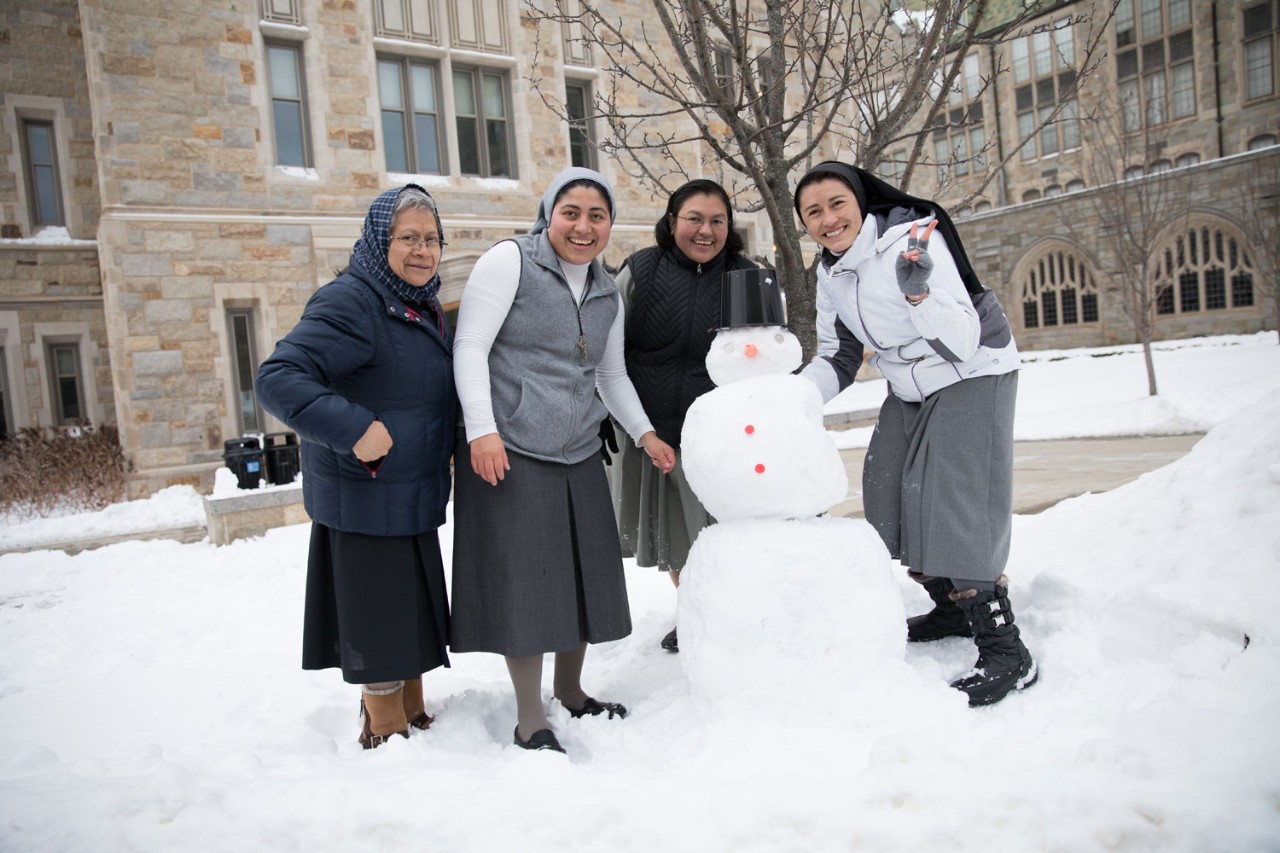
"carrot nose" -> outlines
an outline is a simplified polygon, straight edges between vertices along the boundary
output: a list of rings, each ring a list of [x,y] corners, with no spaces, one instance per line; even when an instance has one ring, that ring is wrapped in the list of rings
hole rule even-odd
[[[758,348],[753,344],[747,343],[744,348],[744,355],[748,358],[754,358],[758,353]]]

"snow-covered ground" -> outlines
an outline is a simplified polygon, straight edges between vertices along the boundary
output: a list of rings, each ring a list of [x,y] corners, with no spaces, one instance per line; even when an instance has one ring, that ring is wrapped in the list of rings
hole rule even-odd
[[[1021,378],[1018,438],[1212,430],[1184,459],[1111,492],[1072,499],[1036,516],[1017,517],[1009,569],[1017,618],[1041,668],[1040,684],[991,708],[972,709],[945,682],[972,664],[974,648],[965,639],[899,649],[900,666],[850,659],[845,680],[797,685],[772,662],[760,668],[741,705],[704,701],[673,656],[657,648],[676,610],[674,590],[658,572],[627,566],[635,631],[628,639],[591,649],[583,682],[594,695],[629,705],[626,720],[572,719],[548,697],[550,718],[569,756],[526,752],[511,745],[514,704],[500,657],[455,654],[452,668],[427,674],[432,729],[368,753],[355,744],[357,694],[334,672],[302,672],[298,666],[307,528],[304,524],[226,546],[131,541],[72,556],[46,550],[0,557],[0,849],[30,851],[734,850],[1031,850],[1274,851],[1280,846],[1280,502],[1280,348],[1272,334],[1164,343],[1156,354],[1162,396],[1149,401],[1140,357],[1128,349],[1031,354]],[[868,382],[828,407],[875,408],[883,391]],[[137,510],[153,513],[191,499],[172,489]],[[897,576],[908,612],[925,609],[923,591]],[[858,618],[858,601],[814,600],[815,608]],[[80,531],[104,522],[94,513],[60,520]],[[118,530],[131,510],[125,505],[106,523]],[[33,522],[0,526],[8,535]]]

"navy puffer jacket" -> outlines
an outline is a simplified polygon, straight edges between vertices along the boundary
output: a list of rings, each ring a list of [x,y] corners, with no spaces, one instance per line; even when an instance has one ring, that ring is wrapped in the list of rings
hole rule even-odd
[[[262,405],[300,435],[305,508],[313,521],[339,530],[377,536],[402,536],[427,532],[443,524],[450,491],[450,459],[454,444],[456,403],[450,342],[430,317],[416,315],[354,261],[345,272],[311,296],[300,321],[259,369],[256,385]],[[362,463],[351,450],[375,418],[383,422],[394,442],[389,454],[373,466]]]

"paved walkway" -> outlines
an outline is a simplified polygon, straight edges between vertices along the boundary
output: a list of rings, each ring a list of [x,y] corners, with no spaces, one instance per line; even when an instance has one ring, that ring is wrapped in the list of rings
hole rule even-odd
[[[1017,442],[1014,451],[1014,513],[1036,514],[1064,499],[1088,493],[1104,492],[1134,480],[1142,474],[1173,462],[1185,454],[1203,436],[1193,435]],[[861,477],[865,448],[840,451],[849,477],[850,497],[832,509],[832,514],[862,518]]]

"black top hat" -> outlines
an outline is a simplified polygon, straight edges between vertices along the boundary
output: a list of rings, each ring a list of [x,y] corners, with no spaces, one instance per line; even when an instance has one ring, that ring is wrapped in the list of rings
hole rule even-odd
[[[753,326],[784,326],[786,321],[781,289],[775,270],[755,268],[729,271],[723,274],[721,280],[721,306],[720,329]]]

